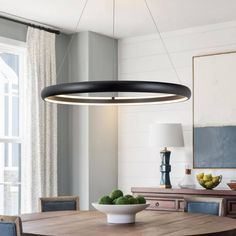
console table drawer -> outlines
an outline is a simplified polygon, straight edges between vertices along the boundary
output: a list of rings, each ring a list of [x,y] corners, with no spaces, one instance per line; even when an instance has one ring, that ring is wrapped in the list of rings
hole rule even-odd
[[[183,208],[184,204],[182,199],[161,198],[153,199],[146,198],[147,203],[151,204],[150,205],[147,209],[152,210],[157,210],[174,211],[183,211]]]

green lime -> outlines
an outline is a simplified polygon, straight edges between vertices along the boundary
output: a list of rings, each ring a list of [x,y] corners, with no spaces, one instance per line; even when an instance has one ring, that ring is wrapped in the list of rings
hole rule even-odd
[[[138,204],[139,202],[137,201],[139,200],[133,197],[129,197],[131,198],[128,198],[129,204]]]
[[[145,198],[142,196],[137,196],[136,198],[138,202],[138,204],[145,204],[146,202]]]
[[[123,197],[118,197],[120,198],[117,198],[115,202],[117,206],[118,205],[124,205],[129,204],[129,200],[127,198]]]
[[[104,196],[100,198],[98,203],[101,204],[110,204],[108,205],[112,204],[112,199],[108,196]]]
[[[110,197],[112,200],[116,199],[123,196],[123,192],[120,190],[115,190],[111,192]]]

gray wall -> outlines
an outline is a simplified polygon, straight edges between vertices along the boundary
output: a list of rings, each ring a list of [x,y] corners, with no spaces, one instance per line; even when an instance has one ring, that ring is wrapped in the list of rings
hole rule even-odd
[[[70,186],[69,173],[70,171],[69,166],[68,143],[68,107],[59,105],[58,108],[58,189],[59,195],[66,195],[70,194]],[[9,21],[0,19],[0,36],[17,40],[26,42],[27,26]],[[57,70],[61,64],[63,58],[69,41],[71,37],[64,34],[56,35],[56,54]],[[63,64],[60,75],[58,75],[57,80],[59,82],[68,82],[68,58],[65,58],[65,62]]]
[[[69,134],[68,138],[69,142],[70,168],[71,169],[70,176],[70,181],[71,185],[70,194],[73,195],[80,195],[80,201],[81,209],[86,209],[89,204],[89,152],[88,148],[89,138],[88,139],[89,124],[88,119],[89,121],[88,106],[69,106]],[[79,34],[74,35],[71,47],[69,61],[69,77],[71,82],[88,81],[89,75],[89,32],[84,32]],[[85,206],[84,208],[81,206]]]
[[[22,41],[24,42],[26,41],[27,27],[27,26],[2,19],[0,19],[0,36],[3,37],[10,38],[16,40]]]
[[[68,143],[69,127],[69,107],[65,105],[58,105],[58,195],[66,195],[70,194],[70,181],[69,177],[70,169],[70,160]],[[57,74],[57,83],[63,83],[68,82],[69,78],[68,59],[68,53],[66,53],[68,49],[68,45],[70,41],[71,37],[64,34],[61,34],[56,36],[56,52]],[[58,70],[61,66],[60,71]]]
[[[97,201],[100,196],[108,193],[117,186],[117,108],[116,107],[75,106],[70,108],[70,132],[69,137],[71,161],[71,194],[79,194],[81,202],[81,209],[84,210],[91,208],[91,202]],[[71,57],[69,61],[71,81],[79,81],[108,80],[117,79],[117,41],[115,40],[113,45],[113,39],[108,37],[91,32],[83,32],[76,35],[73,40],[71,51]],[[115,68],[113,69],[113,58],[115,58]],[[115,76],[113,78],[113,71]]]

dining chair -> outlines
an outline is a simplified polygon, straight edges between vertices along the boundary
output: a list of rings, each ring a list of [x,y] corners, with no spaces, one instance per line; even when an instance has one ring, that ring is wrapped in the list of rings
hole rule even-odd
[[[40,203],[39,202],[40,212],[57,211],[77,210],[79,210],[79,197],[77,196],[60,196],[56,197],[44,197],[39,199]]]
[[[22,236],[22,225],[21,218],[16,216],[12,216],[0,215],[0,235],[7,236]]]
[[[200,213],[213,215],[222,216],[224,215],[224,199],[222,198],[201,197],[193,197],[189,196],[184,198],[185,202],[185,209],[184,207],[185,212],[194,213]]]

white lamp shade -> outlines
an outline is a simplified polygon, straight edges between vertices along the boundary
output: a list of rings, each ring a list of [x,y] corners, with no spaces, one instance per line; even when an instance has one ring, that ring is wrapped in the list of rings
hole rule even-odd
[[[182,129],[182,125],[178,123],[161,124],[155,123],[155,124],[151,126],[150,135],[150,145],[153,146],[164,148],[165,147],[182,147],[184,146],[184,142]]]

